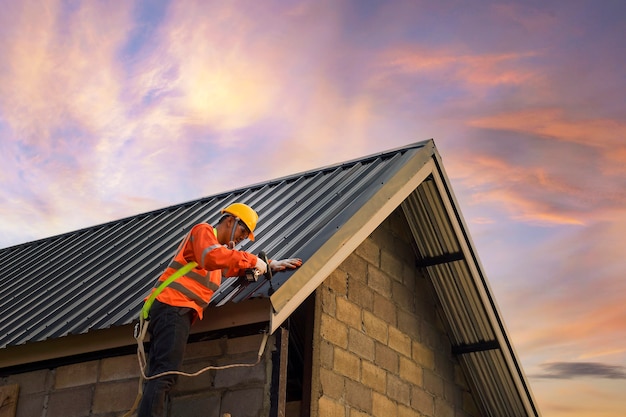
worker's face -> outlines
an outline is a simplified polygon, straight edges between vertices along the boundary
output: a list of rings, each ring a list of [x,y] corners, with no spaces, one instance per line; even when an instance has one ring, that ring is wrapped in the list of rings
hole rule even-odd
[[[243,222],[239,221],[234,217],[229,217],[226,223],[227,227],[225,231],[227,234],[226,242],[228,247],[232,249],[238,244],[249,237],[249,231],[247,227]],[[232,232],[234,227],[234,233]]]
[[[236,241],[239,243],[249,237],[249,233],[250,233],[247,227],[243,222],[239,221],[237,221],[237,232],[234,234],[240,239]]]

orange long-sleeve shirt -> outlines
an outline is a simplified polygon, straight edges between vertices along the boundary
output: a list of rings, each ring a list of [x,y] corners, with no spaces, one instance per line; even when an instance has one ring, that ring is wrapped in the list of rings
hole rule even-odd
[[[203,318],[203,310],[207,307],[211,297],[221,283],[222,271],[227,276],[240,276],[245,269],[253,268],[257,262],[257,257],[251,253],[230,249],[219,243],[214,228],[208,224],[202,223],[193,227],[179,248],[172,262],[160,277],[157,286],[175,272],[180,266],[193,261],[199,264],[193,270],[172,283],[156,297],[158,301],[175,306],[192,308],[197,312],[199,319]]]

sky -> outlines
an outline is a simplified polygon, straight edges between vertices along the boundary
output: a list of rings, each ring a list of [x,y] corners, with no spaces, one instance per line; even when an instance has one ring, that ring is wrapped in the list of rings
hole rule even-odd
[[[626,8],[624,0],[457,1],[453,0],[187,1],[69,1],[0,0],[0,249],[40,239],[433,138],[498,305],[543,417],[621,417],[626,415],[626,255],[623,244],[626,227]]]

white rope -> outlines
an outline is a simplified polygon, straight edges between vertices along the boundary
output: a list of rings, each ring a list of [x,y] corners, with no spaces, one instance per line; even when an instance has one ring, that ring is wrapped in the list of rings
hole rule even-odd
[[[266,346],[269,334],[265,331],[259,350],[256,362],[252,363],[240,363],[217,366],[208,366],[193,373],[187,373],[179,371],[168,371],[150,376],[145,375],[145,370],[147,363],[144,345],[144,341],[149,322],[140,317],[139,326],[134,335],[138,345],[137,354],[141,376],[139,382],[138,394],[132,407],[123,417],[130,417],[134,412],[138,406],[143,393],[143,381],[150,380],[169,375],[178,375],[188,377],[195,377],[209,370],[220,370],[238,367],[252,367],[259,364]]]

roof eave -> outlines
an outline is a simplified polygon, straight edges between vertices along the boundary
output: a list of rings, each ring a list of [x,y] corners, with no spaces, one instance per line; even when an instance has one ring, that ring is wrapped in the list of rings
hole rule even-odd
[[[43,341],[11,346],[0,349],[0,369],[16,367],[28,364],[33,364],[97,352],[131,346],[137,342],[133,337],[133,324],[129,324],[105,329],[94,330],[83,334],[75,334]],[[221,307],[213,307],[206,311],[206,317],[192,326],[191,334],[198,334],[254,324],[268,322],[271,307],[268,298],[255,298],[236,304],[227,304]]]

